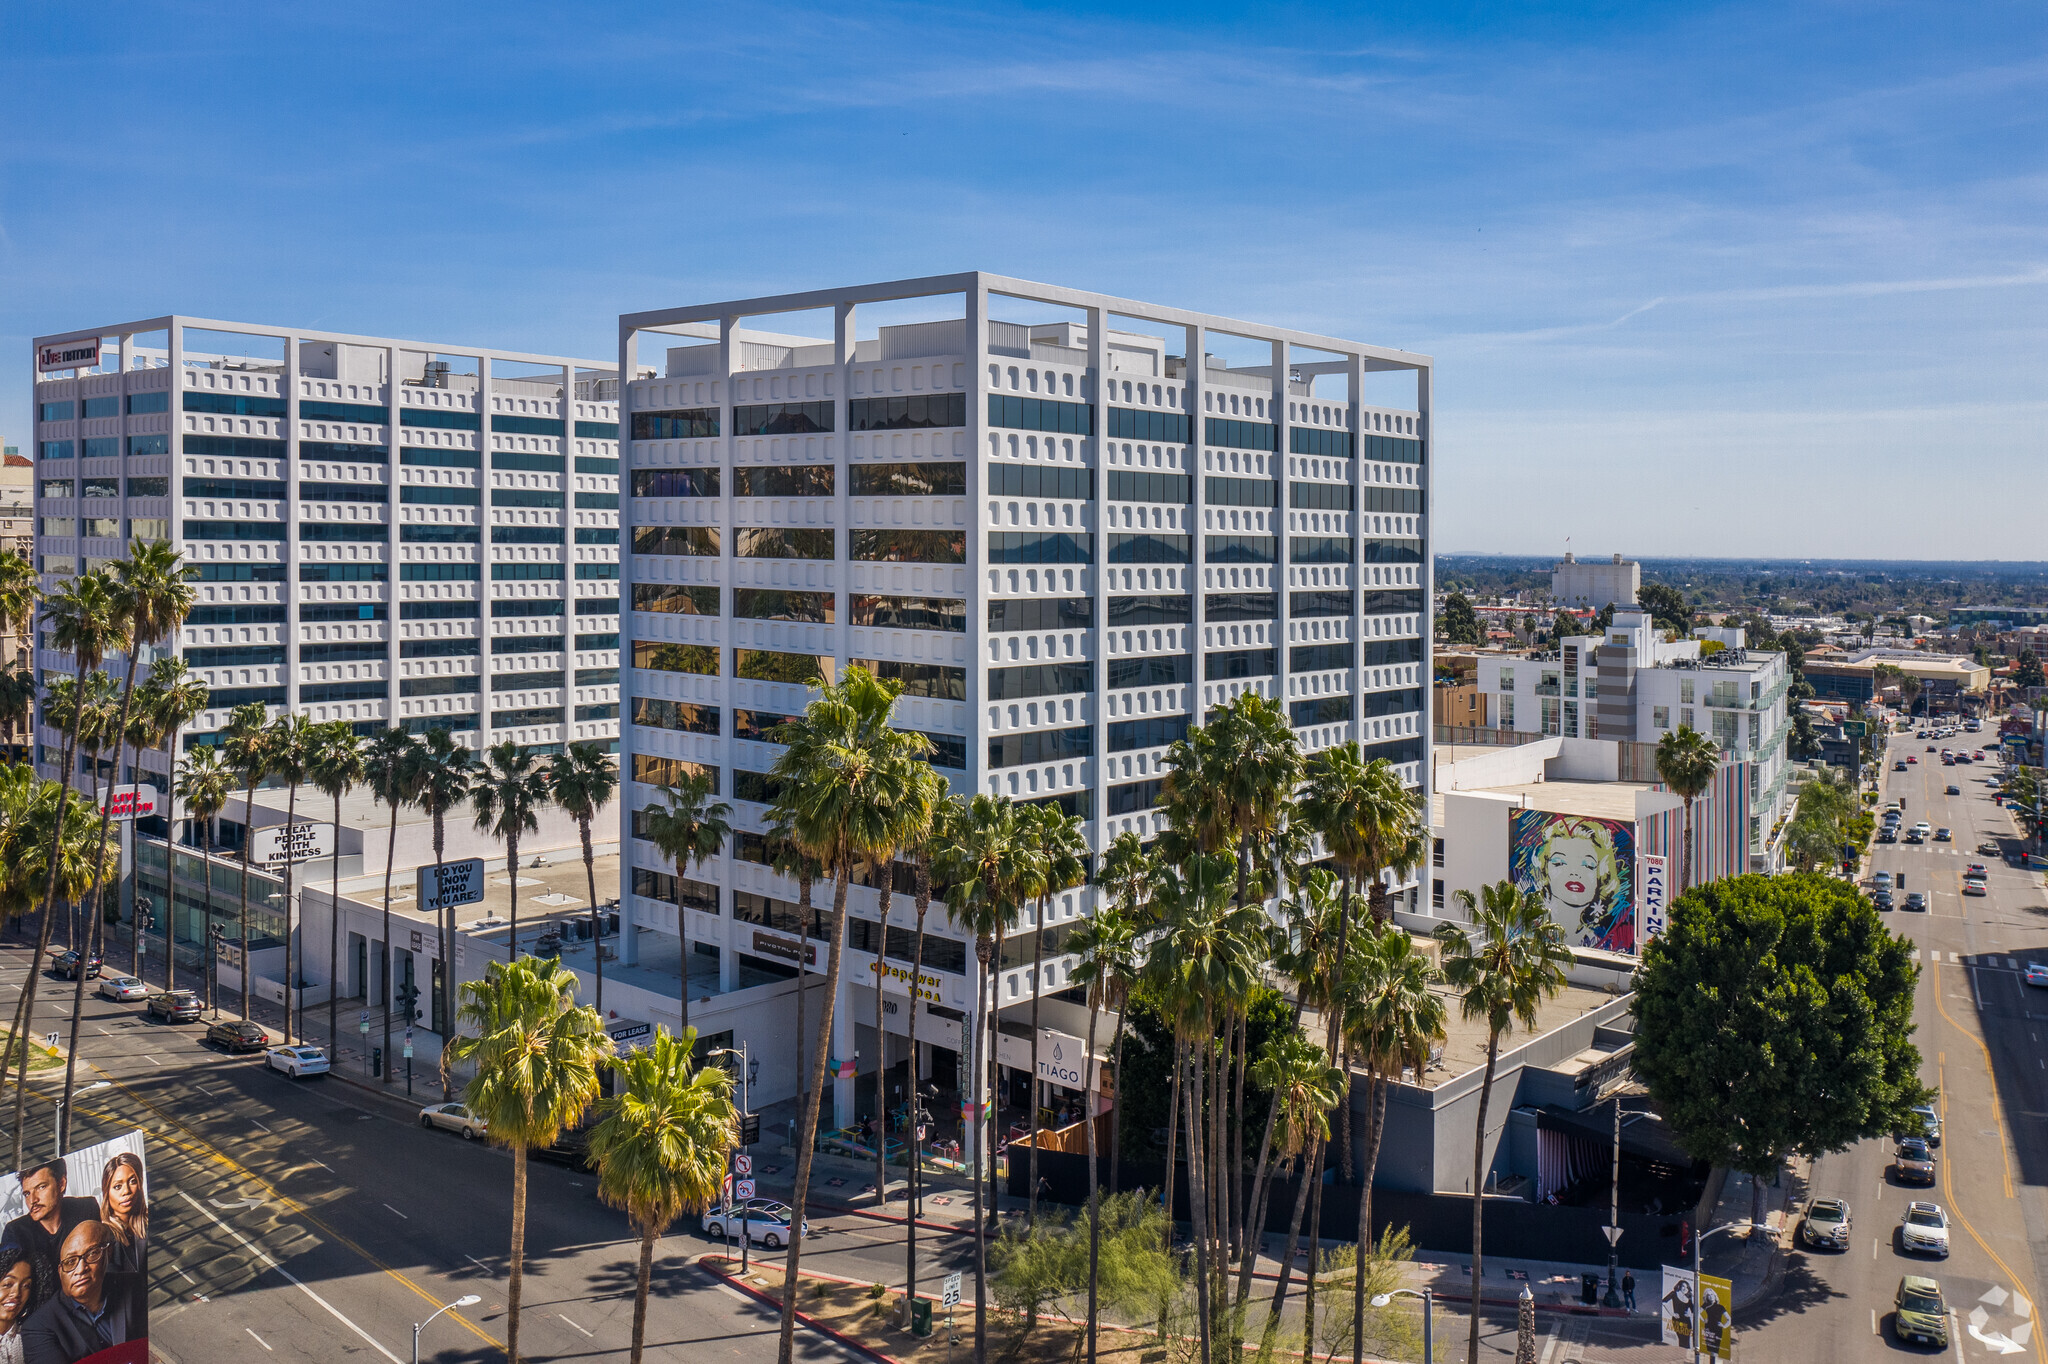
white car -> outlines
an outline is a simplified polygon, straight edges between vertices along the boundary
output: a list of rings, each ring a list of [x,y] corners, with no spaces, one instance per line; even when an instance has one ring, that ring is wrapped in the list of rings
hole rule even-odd
[[[729,1231],[774,1251],[788,1243],[794,1210],[787,1205],[765,1200],[756,1200],[744,1208],[736,1208],[729,1215],[720,1207],[705,1213],[702,1225],[706,1234],[716,1239],[725,1239]],[[806,1239],[809,1233],[807,1221],[801,1225],[800,1235]]]
[[[2026,985],[2036,987],[2048,987],[2048,963],[2038,962],[2030,962],[2025,966],[2024,979]]]
[[[487,1135],[487,1122],[460,1103],[447,1103],[427,1106],[420,1111],[419,1118],[421,1126],[459,1132],[465,1140],[474,1140]]]
[[[132,976],[103,976],[100,980],[96,992],[100,997],[120,1002],[132,1002],[146,999],[150,992],[149,987],[141,980]]]
[[[331,1067],[329,1059],[320,1047],[284,1045],[272,1048],[266,1053],[266,1065],[294,1079],[329,1073]]]
[[[1901,1246],[1905,1251],[1931,1254],[1940,1258],[1947,1258],[1950,1249],[1948,1223],[1945,1211],[1936,1203],[1912,1200],[1908,1205],[1900,1225]]]

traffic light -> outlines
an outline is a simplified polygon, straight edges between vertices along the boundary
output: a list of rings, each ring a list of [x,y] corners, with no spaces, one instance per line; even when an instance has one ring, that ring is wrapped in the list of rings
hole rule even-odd
[[[741,1145],[750,1146],[759,1142],[761,1135],[761,1118],[758,1112],[750,1112],[739,1115],[739,1140]]]
[[[419,993],[418,987],[410,982],[399,986],[394,993],[394,997],[403,1009],[405,1017],[409,1020],[414,1017]]]

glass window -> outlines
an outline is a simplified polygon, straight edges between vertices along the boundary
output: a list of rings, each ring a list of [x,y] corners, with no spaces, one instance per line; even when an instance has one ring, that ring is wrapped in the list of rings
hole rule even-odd
[[[1108,472],[1107,494],[1110,500],[1184,505],[1191,501],[1192,479],[1187,475],[1156,472],[1113,469]]]
[[[481,691],[481,678],[473,676],[467,676],[402,679],[400,685],[400,697],[412,697],[475,694]]]
[[[734,588],[733,617],[740,618],[787,621],[805,623],[836,623],[836,594],[829,592],[806,592],[769,589]]]
[[[575,577],[580,580],[601,580],[606,579],[615,580],[619,578],[619,566],[616,562],[592,564],[588,563],[580,563],[576,565]]]
[[[1289,500],[1292,508],[1337,511],[1351,511],[1353,488],[1346,484],[1321,483],[1289,481]]]
[[[1205,556],[1209,563],[1273,563],[1275,559],[1275,537],[1250,535],[1212,535],[1205,537]]]
[[[1204,420],[1205,444],[1255,450],[1272,451],[1275,447],[1275,429],[1273,424],[1211,417]]]
[[[429,408],[405,407],[401,411],[401,426],[420,428],[458,430],[474,432],[481,432],[481,416],[478,412]]]
[[[1067,500],[1092,500],[1094,496],[1094,470],[1067,466],[991,462],[987,467],[988,495]]]
[[[199,392],[187,392],[183,395],[182,410],[189,413],[206,413],[271,418],[287,417],[287,399],[266,395]]]
[[[1019,700],[1051,695],[1090,693],[1093,689],[1092,664],[1085,662],[1064,663],[990,669],[987,675],[987,698],[994,701]]]
[[[720,470],[716,467],[691,467],[692,468],[636,469],[631,473],[631,494],[637,497],[719,497],[721,487]]]
[[[204,668],[234,666],[283,666],[286,661],[286,647],[282,645],[242,645],[212,648],[188,648],[183,651],[188,664],[195,668]]]
[[[965,531],[916,530],[885,528],[853,531],[851,537],[851,558],[856,561],[911,563],[963,563],[965,555]]]
[[[756,710],[735,710],[734,737],[756,742],[778,742],[774,736],[781,726],[800,720],[799,716]]]
[[[1353,666],[1354,646],[1349,642],[1292,647],[1289,651],[1289,672],[1308,672],[1347,669]]]
[[[575,720],[580,722],[614,720],[619,719],[619,702],[581,705],[575,707]]]
[[[819,402],[779,403],[735,406],[733,410],[733,432],[734,436],[828,433],[834,430],[834,404],[829,401]]]
[[[1190,537],[1185,535],[1111,534],[1108,538],[1107,562],[1114,564],[1186,564],[1190,562]]]
[[[300,622],[323,623],[354,621],[380,621],[388,619],[388,605],[382,602],[340,603],[324,603],[311,602],[300,604],[298,615]]]
[[[573,646],[579,651],[613,651],[617,649],[620,636],[615,632],[576,634]]]
[[[615,492],[576,492],[575,497],[575,506],[579,509],[616,511],[619,507],[619,495]]]
[[[564,509],[564,493],[553,490],[498,488],[491,489],[491,505],[496,506],[526,508]]]
[[[287,485],[282,481],[245,479],[186,477],[181,487],[185,496],[209,498],[245,498],[269,500],[283,500],[287,494]]]
[[[562,419],[533,416],[494,413],[491,418],[491,430],[495,432],[547,436],[560,438],[566,435],[565,423]]]
[[[80,452],[83,458],[91,459],[104,458],[118,458],[121,454],[122,443],[120,437],[88,437],[80,443]]]
[[[81,496],[88,499],[118,499],[121,495],[119,478],[86,478],[80,484]]]
[[[966,393],[946,393],[938,394],[853,399],[849,401],[849,431],[865,431],[949,428],[965,426]]]
[[[1091,628],[1093,621],[1093,601],[1085,597],[999,599],[988,601],[988,629],[993,632],[1036,630],[1066,630]]]
[[[121,398],[117,395],[85,398],[81,417],[88,419],[114,417],[120,416],[121,406]]]
[[[299,495],[303,500],[318,501],[384,504],[388,499],[388,493],[384,484],[315,482],[302,482],[299,486]]]
[[[1420,440],[1369,434],[1362,437],[1362,454],[1364,458],[1375,461],[1420,464],[1423,460],[1423,444]]]
[[[1349,432],[1290,426],[1290,449],[1293,453],[1314,456],[1349,459],[1353,456],[1353,438]]]
[[[719,650],[714,646],[676,644],[634,640],[632,644],[631,667],[712,676],[719,675]]]
[[[38,420],[45,422],[57,422],[74,420],[76,416],[76,403],[71,400],[42,402],[38,407]]]
[[[779,799],[784,786],[783,782],[767,773],[740,769],[735,769],[733,796],[738,799],[766,805],[772,804]]]
[[[1068,729],[993,736],[988,739],[988,767],[997,768],[1093,756],[1093,730],[1087,726]]]
[[[494,581],[545,580],[561,580],[564,576],[564,566],[559,563],[493,563],[491,576]]]
[[[300,461],[319,460],[332,460],[341,462],[388,463],[388,448],[381,445],[356,443],[301,441],[298,448]]]
[[[1114,722],[1107,727],[1107,749],[1111,753],[1166,746],[1185,738],[1192,723],[1191,717],[1186,715],[1154,716],[1143,720]]]
[[[1206,622],[1223,623],[1245,621],[1263,621],[1277,619],[1278,611],[1277,593],[1206,593],[1204,600],[1204,617]]]
[[[1107,665],[1106,688],[1110,690],[1144,686],[1166,686],[1183,684],[1192,680],[1193,670],[1191,656],[1184,654],[1111,658]]]
[[[524,635],[492,638],[492,655],[503,655],[564,652],[566,644],[565,634],[547,635]]]
[[[565,533],[563,527],[535,526],[492,526],[491,540],[493,544],[546,544],[561,545],[565,543]]]
[[[620,614],[620,598],[615,596],[606,598],[578,598],[575,603],[575,614],[579,616],[591,615],[598,616],[615,616]]]
[[[720,614],[719,588],[715,586],[689,586],[653,583],[636,583],[632,589],[632,606],[634,610],[670,613],[714,616]]]
[[[400,647],[400,659],[478,656],[481,652],[479,639],[446,639],[411,641],[402,641]]]
[[[382,661],[386,655],[385,645],[381,642],[353,643],[301,644],[299,660],[303,663],[324,663]]]
[[[721,712],[719,707],[671,701],[648,697],[636,697],[633,702],[632,723],[642,726],[684,732],[717,735],[721,733]]]
[[[850,601],[851,624],[868,627],[927,630],[961,633],[966,632],[966,603],[958,599],[855,594]]]
[[[660,440],[716,437],[720,435],[720,414],[717,408],[695,408],[667,411],[637,412],[632,414],[632,438],[638,440]]]
[[[1272,507],[1276,502],[1276,483],[1270,478],[1243,478],[1210,476],[1205,479],[1205,500],[1212,504]]]
[[[989,394],[988,399],[988,424],[997,427],[1093,436],[1093,408],[1089,405],[1010,395]]]
[[[496,600],[491,603],[493,617],[529,617],[562,615],[567,611],[564,599],[556,597],[549,598]]]
[[[401,602],[400,620],[449,619],[479,619],[481,615],[481,604],[473,600],[431,601]]]
[[[405,505],[431,505],[477,507],[481,505],[481,490],[473,487],[422,486],[405,485],[399,489],[401,503]],[[378,489],[379,496],[376,500],[382,500],[382,490]]]
[[[834,466],[826,464],[779,466],[741,466],[734,469],[734,495],[748,497],[805,497],[834,495],[836,487]]]
[[[39,443],[39,458],[44,460],[72,459],[75,451],[74,442],[67,440],[56,441],[46,440]]]
[[[821,560],[832,560],[836,553],[835,530],[823,528],[738,527],[735,531],[736,557]]]
[[[401,465],[421,467],[441,467],[477,470],[481,468],[481,453],[473,450],[449,450],[405,448],[400,451]]]
[[[1366,719],[1383,718],[1389,716],[1419,713],[1422,707],[1422,691],[1418,689],[1404,689],[1400,690],[1369,693],[1364,697],[1360,710],[1360,717]]]
[[[1178,444],[1187,444],[1190,438],[1190,419],[1185,413],[1120,408],[1108,408],[1106,419],[1106,436],[1115,439],[1128,439]]]
[[[160,497],[169,495],[169,477],[144,477],[142,478],[128,478],[127,483],[127,494],[131,497]]]
[[[184,453],[220,457],[282,459],[286,457],[287,447],[286,442],[245,437],[186,435],[182,437]]]
[[[1289,593],[1289,613],[1291,618],[1349,616],[1354,613],[1354,596],[1348,590],[1314,590]]]
[[[686,527],[636,526],[633,533],[633,551],[637,554],[661,554],[717,557],[720,553],[719,529],[713,527],[690,526]]]
[[[491,465],[493,469],[561,474],[565,472],[565,456],[553,454],[507,451],[497,451],[492,454]]]
[[[187,569],[187,577],[194,582],[285,582],[285,567],[279,564],[229,564],[210,563],[194,565]]]
[[[1163,779],[1152,779],[1143,781],[1108,787],[1107,795],[1107,812],[1112,815],[1134,813],[1151,808],[1157,804],[1163,791]]]
[[[76,518],[60,517],[45,517],[40,520],[39,534],[48,537],[74,537],[77,533],[77,522]]]
[[[166,455],[170,453],[170,437],[167,433],[154,435],[135,435],[127,437],[127,453],[131,456],[143,456]]]
[[[303,543],[317,542],[326,543],[388,543],[390,527],[384,524],[353,522],[318,522],[314,523],[300,523],[298,539]]]
[[[615,667],[577,669],[574,674],[574,684],[579,687],[616,686],[619,681],[619,669]]]
[[[1204,676],[1207,681],[1230,680],[1273,675],[1276,667],[1276,651],[1271,648],[1207,654],[1204,658]]]
[[[1093,562],[1094,536],[1089,533],[1054,532],[989,532],[986,537],[988,544],[988,562],[996,564],[1088,564]]]
[[[962,668],[897,662],[889,660],[855,660],[851,663],[865,668],[881,680],[901,682],[903,695],[964,702],[966,695],[966,671]]]
[[[580,439],[590,439],[614,441],[619,438],[619,424],[615,422],[579,421],[574,422],[574,435]]]
[[[472,563],[443,564],[439,563],[420,564],[408,563],[401,566],[401,581],[478,581],[480,574],[480,566]]]
[[[1653,726],[1660,730],[1667,730],[1671,728],[1670,721],[1670,706],[1653,706]]]
[[[299,689],[299,701],[303,704],[371,699],[386,700],[389,695],[389,682],[382,680],[319,684],[302,684]]]
[[[287,526],[282,522],[196,520],[186,520],[183,524],[183,535],[185,540],[256,541],[282,541],[286,539]]]
[[[921,463],[856,464],[850,465],[851,493],[856,496],[965,495],[965,462],[919,462]]]
[[[564,683],[560,670],[545,670],[493,674],[490,687],[493,692],[518,690],[557,689]]]
[[[755,649],[735,649],[735,676],[742,679],[776,682],[807,686],[822,681],[831,681],[837,662],[833,657]]]
[[[70,479],[43,479],[39,485],[39,495],[45,499],[54,499],[71,498],[76,495],[77,481]]]

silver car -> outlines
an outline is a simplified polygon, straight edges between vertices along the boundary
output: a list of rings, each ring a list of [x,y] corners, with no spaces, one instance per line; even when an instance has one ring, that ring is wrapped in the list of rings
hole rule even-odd
[[[146,999],[150,992],[149,987],[141,980],[132,976],[102,976],[95,992],[101,997],[119,1002],[133,1002]]]
[[[1846,1249],[1849,1243],[1852,1220],[1851,1209],[1843,1199],[1818,1199],[1809,1200],[1800,1229],[1801,1239],[1806,1245],[1834,1249]]]
[[[1948,1221],[1944,1210],[1935,1202],[1913,1201],[1908,1204],[1900,1225],[1900,1240],[1902,1249],[1908,1252],[1929,1254],[1946,1259],[1950,1249]]]
[[[420,1111],[419,1122],[424,1127],[456,1131],[466,1140],[474,1140],[487,1135],[487,1122],[460,1103],[447,1103],[427,1106]]]

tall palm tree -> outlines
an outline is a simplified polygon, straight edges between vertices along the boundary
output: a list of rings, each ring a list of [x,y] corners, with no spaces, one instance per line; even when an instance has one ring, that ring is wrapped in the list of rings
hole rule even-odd
[[[178,740],[184,728],[206,710],[210,702],[210,688],[193,674],[183,659],[175,655],[163,655],[153,660],[144,690],[149,699],[146,715],[152,740],[149,746],[164,752],[166,771],[175,779]],[[177,857],[167,818],[165,839],[167,908],[165,917],[166,989],[175,988],[176,865]],[[136,974],[141,974],[137,957]]]
[[[1110,901],[1131,924],[1134,932],[1142,934],[1152,923],[1148,899],[1157,875],[1157,865],[1137,835],[1128,831],[1117,836],[1102,861],[1098,884]],[[1122,1075],[1121,1065],[1126,1003],[1143,967],[1142,949],[1128,966],[1121,966],[1110,982],[1111,992],[1106,1005],[1119,1014],[1112,1045],[1112,1074],[1120,1086]],[[1120,1191],[1120,1140],[1124,1107],[1120,1101],[1115,1105],[1110,1137],[1110,1190]]]
[[[470,749],[454,741],[446,729],[429,729],[422,745],[412,754],[407,785],[408,800],[428,814],[431,822],[435,865],[444,860],[447,815],[468,797],[480,774],[480,766]],[[440,1014],[435,1031],[454,1027],[454,974],[451,951],[455,933],[455,909],[451,904],[437,912],[437,939],[440,982],[436,998]],[[444,1100],[453,1093],[445,1066],[442,1079]]]
[[[557,960],[526,958],[507,963],[489,962],[483,979],[464,982],[455,1032],[445,1050],[444,1075],[449,1062],[474,1064],[474,1073],[464,1090],[464,1103],[485,1121],[490,1139],[510,1150],[513,1168],[512,1232],[508,1259],[507,1356],[509,1364],[518,1364],[527,1196],[527,1152],[551,1145],[580,1120],[599,1091],[598,1067],[610,1051],[610,1041],[595,1009],[575,1004],[576,977]]]
[[[91,798],[96,811],[102,812],[103,827],[109,786],[115,764],[101,759],[109,745],[119,746],[116,731],[122,704],[119,683],[103,670],[78,681],[84,698],[78,724],[80,746],[87,758],[86,766],[92,782]],[[104,883],[103,868],[96,868],[89,900],[82,898],[77,904],[71,933],[73,946],[80,946],[79,937],[85,937],[93,950],[98,952],[102,935],[100,926],[102,890]],[[97,847],[105,848],[104,826]]]
[[[14,550],[0,551],[0,629],[15,637],[17,664],[0,679],[0,719],[4,719],[9,733],[29,733],[23,755],[33,761],[34,744],[32,724],[36,690],[30,642],[34,616],[41,599],[40,577],[29,554]]]
[[[401,728],[394,726],[381,731],[371,743],[365,755],[365,778],[379,801],[390,809],[387,837],[378,978],[383,1001],[382,1033],[383,1083],[390,1086],[395,1080],[392,1058],[393,996],[391,975],[393,956],[391,941],[391,887],[398,816],[402,807],[411,802],[412,784],[421,743]]]
[[[64,581],[45,599],[44,612],[55,650],[73,655],[75,683],[71,690],[71,714],[57,713],[62,730],[59,808],[67,810],[86,699],[83,680],[100,670],[107,655],[128,648],[127,626],[110,577],[102,570],[92,570]],[[65,832],[65,817],[52,816],[45,866],[46,882],[37,944],[18,1003],[16,1037],[22,1037],[33,1012],[43,959],[48,950],[63,859],[59,843]],[[23,1046],[16,1081],[16,1099],[13,1118],[15,1168],[21,1169],[28,1057]]]
[[[688,775],[681,783],[666,785],[662,790],[664,805],[648,805],[643,812],[644,837],[674,863],[678,879],[686,877],[690,869],[720,854],[730,833],[730,804],[716,800],[716,776],[708,771]],[[679,966],[679,1011],[682,1025],[688,1029],[689,991],[688,973],[690,953],[687,908],[679,889],[676,907],[681,958]]]
[[[1469,890],[1456,896],[1476,934],[1455,923],[1439,927],[1444,979],[1460,993],[1462,1017],[1487,1022],[1488,1040],[1475,1132],[1471,1194],[1472,1198],[1473,1282],[1480,1283],[1488,1110],[1501,1037],[1516,1025],[1533,1030],[1542,1004],[1565,987],[1565,970],[1573,958],[1560,930],[1539,897],[1505,880],[1483,888],[1477,903]],[[1474,1291],[1468,1343],[1468,1364],[1478,1364],[1481,1295]]]
[[[201,868],[204,881],[203,894],[204,944],[209,962],[214,956],[212,896],[213,881],[210,851],[214,844],[214,822],[230,801],[235,776],[222,759],[221,749],[213,744],[197,748],[179,760],[175,780],[176,801],[185,809],[187,820],[198,820],[201,830]],[[216,975],[210,968],[206,973],[209,1007],[218,1012]]]
[[[249,872],[253,843],[253,792],[272,772],[271,733],[266,724],[267,710],[263,702],[250,702],[233,710],[223,730],[221,746],[227,765],[239,775],[244,793],[244,813],[240,878],[240,947],[239,970],[242,997],[241,1014],[246,1020],[251,1014],[252,974],[249,950]]]
[[[770,869],[797,882],[801,923],[798,929],[796,1012],[796,1034],[798,1045],[799,1106],[810,1094],[810,1068],[807,1049],[810,1035],[805,1023],[809,963],[813,954],[814,926],[813,890],[824,869],[796,840],[794,808],[780,798],[768,809],[766,843]]]
[[[550,797],[577,824],[589,893],[595,977],[594,1007],[603,1015],[603,920],[594,880],[593,824],[603,808],[611,803],[619,784],[617,763],[597,742],[570,744],[563,753],[551,756],[546,774]]]
[[[1720,763],[1720,753],[1710,738],[1689,726],[1682,726],[1677,730],[1666,734],[1658,743],[1655,760],[1660,779],[1670,790],[1684,800],[1685,820],[1682,879],[1677,889],[1681,895],[1693,885],[1695,844],[1694,801],[1711,786]]]
[[[1371,1232],[1372,1191],[1390,1089],[1408,1068],[1422,1075],[1434,1045],[1446,1036],[1444,1001],[1429,988],[1437,973],[1404,929],[1390,925],[1377,928],[1362,945],[1362,967],[1346,1021],[1354,1054],[1363,1060],[1370,1087],[1370,1116],[1359,1198],[1358,1243],[1361,1257],[1375,1242]],[[1353,1364],[1364,1364],[1365,1268],[1361,1261],[1354,1275],[1353,1312]]]
[[[875,1078],[877,1138],[875,1149],[877,1201],[887,1208],[887,1081],[884,984],[887,978],[886,950],[890,909],[895,883],[896,857],[903,848],[916,845],[929,827],[937,782],[912,779],[915,774],[931,772],[921,760],[929,756],[932,742],[920,733],[902,732],[895,748],[903,781],[885,796],[887,818],[875,828],[874,846],[869,850],[867,866],[878,894],[878,918],[875,925],[874,1020],[877,1052]],[[916,1109],[916,1080],[913,1048],[910,1075],[909,1108]],[[908,998],[915,1016],[917,995],[914,976]]]
[[[338,870],[340,853],[341,803],[348,791],[366,779],[367,769],[363,747],[350,722],[336,721],[317,726],[307,774],[313,785],[332,800],[334,820],[329,911],[328,971],[329,975],[329,1047],[333,1057],[339,1058],[338,995],[343,975],[340,962]],[[367,997],[369,986],[367,980],[363,985]]]
[[[1087,991],[1089,1017],[1084,1065],[1093,1066],[1099,1017],[1105,1006],[1119,1010],[1117,1034],[1120,1045],[1125,992],[1139,969],[1141,956],[1135,924],[1114,901],[1102,907],[1076,930],[1066,946],[1078,958],[1070,977]],[[1089,1275],[1087,1319],[1087,1364],[1095,1364],[1098,1303],[1100,1235],[1100,1207],[1097,1156],[1097,1116],[1090,1102],[1085,1135],[1089,1177]],[[1114,1051],[1120,1065],[1120,1048]],[[1120,1090],[1120,1072],[1115,1072]]]
[[[793,791],[793,836],[836,878],[832,938],[815,1054],[810,1059],[812,1091],[806,1101],[797,1156],[795,1214],[801,1218],[805,1211],[833,1012],[843,967],[847,891],[858,867],[872,864],[894,835],[889,796],[902,788],[906,770],[914,762],[908,740],[888,725],[901,684],[878,680],[864,668],[851,667],[841,683],[825,685],[807,707],[804,717],[778,731],[786,745],[771,773]],[[793,1364],[796,1293],[785,1292],[777,1364]],[[797,1284],[803,1239],[790,1237],[784,1283]]]
[[[926,994],[922,979],[926,921],[933,895],[933,864],[936,847],[950,835],[966,803],[946,793],[946,784],[929,765],[917,764],[908,769],[904,800],[913,815],[905,830],[913,850],[915,931],[913,940],[908,1013],[909,1101],[906,1143],[909,1154],[909,1184],[905,1222],[906,1276],[903,1325],[908,1325],[917,1290],[916,1231],[921,1204],[924,1103],[918,1091],[918,1020],[925,1007]]]
[[[1027,1209],[1027,1230],[1035,1225],[1039,1171],[1040,1130],[1038,1123],[1040,1079],[1040,1002],[1045,994],[1044,959],[1049,932],[1048,914],[1053,897],[1082,883],[1087,873],[1088,846],[1081,819],[1066,815],[1055,805],[1038,806],[1036,861],[1038,865],[1031,1028],[1032,1032],[1032,1111],[1027,1122],[1032,1134],[1027,1177],[1030,1193]],[[1093,1062],[1092,1044],[1083,1062],[1084,1077]],[[1089,1089],[1084,1078],[1084,1096]]]
[[[519,841],[524,834],[538,831],[537,813],[548,801],[547,773],[536,759],[515,742],[508,740],[488,749],[477,781],[471,792],[477,831],[504,844],[506,852],[511,907],[507,957],[517,959]]]
[[[692,1064],[697,1032],[687,1028],[679,1039],[658,1027],[650,1044],[610,1063],[620,1082],[616,1093],[597,1102],[600,1119],[591,1130],[588,1149],[597,1171],[599,1198],[626,1212],[641,1234],[630,1361],[637,1364],[642,1360],[653,1247],[658,1237],[680,1216],[704,1213],[720,1195],[728,1156],[737,1139],[737,1114],[731,1097],[732,1074],[721,1066]]]
[[[977,793],[954,826],[952,842],[941,851],[944,879],[958,889],[947,903],[948,916],[958,928],[973,935],[978,966],[976,1007],[970,1026],[968,1076],[963,1086],[976,1167],[973,1190],[975,1224],[985,1231],[974,1238],[976,1364],[986,1364],[986,1227],[997,1215],[994,1201],[993,1104],[995,981],[1002,935],[1028,882],[1026,824],[1016,806],[1006,798]],[[984,1210],[982,1168],[988,1167],[989,1202]]]
[[[1302,1169],[1295,1204],[1293,1224],[1283,1256],[1280,1287],[1267,1318],[1262,1353],[1268,1353],[1280,1323],[1282,1305],[1295,1254],[1314,1150],[1330,1138],[1329,1112],[1344,1099],[1349,1079],[1340,1068],[1331,1064],[1327,1053],[1296,1027],[1272,1037],[1252,1072],[1258,1084],[1272,1096],[1271,1102],[1278,1113],[1275,1150],[1279,1162],[1299,1157]],[[1237,1299],[1241,1305],[1248,1295],[1250,1280],[1249,1268],[1241,1268]],[[1245,1257],[1247,1265],[1257,1257],[1249,1250]]]
[[[314,724],[303,714],[281,714],[270,723],[268,735],[271,774],[279,778],[286,788],[287,813],[284,828],[288,840],[296,824],[296,802],[299,788],[307,781],[318,740]],[[284,1040],[289,1045],[294,1034],[294,1002],[299,996],[300,961],[296,950],[294,881],[295,861],[288,848],[283,863],[283,899],[285,959]],[[297,1030],[303,1036],[303,1004],[298,1009]]]

